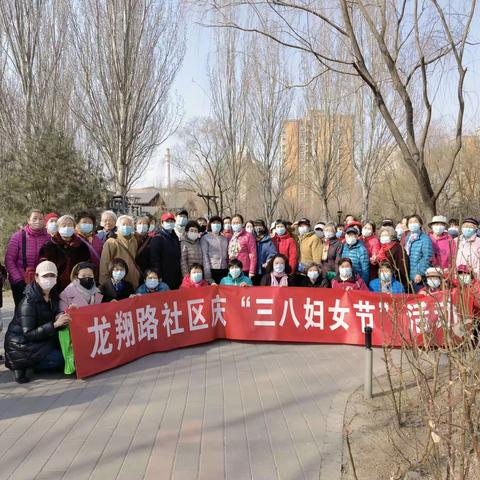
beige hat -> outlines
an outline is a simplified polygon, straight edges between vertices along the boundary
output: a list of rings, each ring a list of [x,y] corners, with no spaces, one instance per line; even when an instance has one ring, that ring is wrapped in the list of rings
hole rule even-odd
[[[429,224],[429,228],[430,227],[434,224],[438,223],[446,225],[448,225],[447,219],[446,217],[441,215],[436,215],[438,216],[434,216]]]
[[[426,269],[425,276],[428,277],[438,277],[442,278],[443,277],[443,273],[442,269],[434,267],[430,267]]]
[[[56,266],[53,262],[49,261],[44,261],[40,263],[39,263],[37,267],[36,268],[36,274],[41,277],[46,275],[47,274],[53,274],[58,277],[58,271]]]

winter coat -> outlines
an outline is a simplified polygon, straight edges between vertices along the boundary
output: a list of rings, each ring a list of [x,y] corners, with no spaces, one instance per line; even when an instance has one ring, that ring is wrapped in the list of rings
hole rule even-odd
[[[226,269],[228,265],[228,239],[222,235],[218,235],[211,232],[208,232],[201,238],[200,243],[203,255],[203,264],[205,271],[205,277],[208,282],[212,282],[211,273],[207,277],[207,271]]]
[[[328,249],[327,258],[326,260],[322,260],[321,264],[323,273],[326,274],[326,272],[337,272],[337,265],[338,261],[342,256],[343,244],[338,238],[334,237],[333,239],[325,240],[323,248]]]
[[[358,240],[355,244],[350,246],[346,242],[343,246],[342,253],[342,258],[348,258],[352,261],[353,269],[354,273],[358,273],[366,285],[369,281],[370,260],[369,259],[368,252],[365,246],[362,241]]]
[[[370,258],[374,256],[377,256],[379,251],[380,251],[381,245],[379,240],[376,236],[372,234],[371,236],[367,237],[362,236],[360,239],[362,240],[367,250],[369,257]]]
[[[437,239],[432,232],[429,236],[432,242],[433,254],[432,260],[431,262],[433,267],[438,267],[442,269],[449,269],[453,264],[453,260],[455,253],[455,241],[446,231]]]
[[[164,228],[161,228],[156,236],[152,240],[150,246],[150,267],[156,269],[164,282],[168,285],[170,289],[178,289],[182,281],[181,264],[181,255],[180,242],[175,232],[166,231]]]
[[[387,244],[381,244],[381,248],[377,255],[377,263],[379,264],[384,261],[389,263],[392,267],[395,278],[401,282],[404,287],[408,286],[409,280],[408,270],[409,266],[409,259],[404,248],[400,242],[396,240],[394,240]]]
[[[32,230],[30,226],[27,226],[12,235],[7,246],[5,260],[5,266],[8,273],[8,278],[11,284],[16,284],[24,281],[23,255],[22,244],[22,231],[25,231],[26,237],[26,262],[27,268],[35,269],[39,262],[40,256],[40,251],[45,244],[52,239],[45,229],[38,231]]]
[[[322,258],[323,248],[323,241],[313,232],[307,232],[299,237],[299,245],[300,255],[299,262],[304,265],[309,263],[313,263],[320,264]]]
[[[141,295],[145,294],[162,292],[170,290],[167,284],[163,282],[159,282],[159,283],[155,290],[153,291],[149,290],[145,283],[140,286],[136,291],[135,293]]]
[[[298,249],[297,244],[289,233],[285,233],[284,235],[279,235],[275,234],[272,238],[272,241],[278,252],[286,257],[293,273],[296,271],[298,254]]]
[[[391,285],[388,293],[395,294],[400,294],[405,293],[405,290],[402,284],[398,281],[394,279],[392,279]],[[381,281],[379,278],[375,278],[377,279],[372,280],[369,285],[369,289],[373,292],[377,292],[378,293],[382,292],[381,285]]]
[[[186,237],[180,241],[181,255],[181,267],[182,275],[185,276],[189,274],[191,266],[196,263],[202,265],[204,269],[204,277],[207,281],[211,278],[211,274],[209,266],[203,265],[203,261],[204,255],[201,247],[201,243],[200,239],[193,241]]]
[[[6,270],[0,262],[0,310],[3,306],[3,286],[6,279],[7,274]],[[0,332],[2,329],[3,324],[1,324],[1,317],[0,320]]]
[[[40,258],[48,260],[52,262],[57,266],[58,272],[58,284],[60,291],[66,288],[71,282],[70,276],[74,266],[81,262],[86,262],[90,261],[90,252],[88,247],[74,234],[67,243],[58,233],[52,237],[50,241],[43,246],[40,252]]]
[[[456,259],[456,266],[466,265],[470,268],[477,279],[480,279],[480,238],[475,235],[466,240],[463,235],[461,235],[455,239]]]
[[[141,273],[139,268],[136,264],[135,259],[137,254],[138,246],[137,240],[133,234],[129,239],[120,234],[117,234],[116,238],[110,238],[105,242],[100,261],[100,271],[99,282],[101,286],[110,280],[109,263],[116,258],[120,258],[124,260],[128,267],[128,272],[124,279],[132,285],[133,289],[136,289],[140,283],[141,277]]]
[[[208,283],[203,277],[201,281],[202,282],[196,283],[191,280],[190,275],[186,275],[183,279],[180,289],[191,288],[198,288],[208,286],[210,285]]]
[[[240,248],[236,256],[228,259],[231,260],[235,258],[242,262],[243,266],[243,271],[248,272],[253,275],[255,274],[257,265],[257,250],[256,241],[253,235],[244,229],[243,228],[237,239]],[[233,235],[229,242],[229,246],[233,239]]]
[[[313,284],[310,279],[307,275],[302,275],[298,277],[297,278],[296,286],[298,287],[311,288],[330,288],[330,283],[328,279],[326,278],[321,274]]]
[[[14,317],[8,327],[4,340],[5,362],[6,367],[12,370],[31,368],[37,364],[53,350],[60,348],[57,332],[53,324],[56,318],[61,312],[59,304],[58,294],[55,289],[51,291],[50,301],[45,301],[42,291],[37,283],[33,282],[26,287],[25,295],[16,309]]]
[[[270,236],[267,234],[260,239],[257,239],[257,269],[256,274],[261,275],[265,274],[265,268],[263,267],[269,260],[271,258],[278,253],[276,248]]]
[[[266,273],[262,278],[260,282],[260,286],[272,286],[272,282],[271,273]],[[288,286],[295,286],[295,280],[293,276],[289,275],[288,276]]]
[[[89,248],[90,256],[90,260],[95,266],[97,270],[96,274],[98,279],[99,272],[100,260],[103,248],[104,242],[97,234],[94,234],[89,236],[85,236],[79,233],[77,233],[78,238]]]
[[[135,291],[131,284],[127,281],[123,280],[117,285],[119,285],[116,289],[114,286],[111,278],[103,284],[102,284],[100,289],[103,296],[103,303],[111,302],[113,300],[117,300],[117,301],[129,298]]]
[[[142,273],[145,274],[145,272],[150,266],[150,247],[153,236],[148,235],[144,236],[136,235],[138,247],[137,252],[136,259],[136,263]]]
[[[409,270],[410,280],[414,281],[416,274],[424,276],[426,271],[431,265],[433,250],[431,239],[426,233],[421,231],[417,233],[418,238],[411,243],[409,255]],[[410,231],[406,239],[405,245],[407,246],[412,233]]]
[[[230,274],[229,274],[221,280],[220,285],[229,286],[239,286],[243,283],[245,283],[250,286],[252,286],[253,285],[251,279],[247,276],[245,274],[241,273],[241,275],[235,279],[232,278]]]
[[[75,305],[79,307],[90,305],[98,304],[102,303],[103,296],[98,290],[92,297],[90,303],[81,294],[79,290],[79,284],[77,280],[74,280],[61,292],[60,297],[60,310],[63,311],[67,310],[71,305]]]
[[[354,290],[367,291],[369,290],[362,278],[359,274],[355,274],[355,277],[351,277],[351,278],[344,281],[337,275],[332,281],[332,289],[340,289],[347,290],[347,288]]]

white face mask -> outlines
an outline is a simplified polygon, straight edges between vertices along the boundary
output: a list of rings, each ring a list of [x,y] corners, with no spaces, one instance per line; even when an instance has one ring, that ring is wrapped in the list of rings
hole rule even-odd
[[[315,281],[317,280],[319,276],[319,272],[315,271],[316,270],[312,270],[307,272],[307,276],[313,281]]]
[[[386,244],[390,243],[391,239],[390,236],[381,236],[380,239],[380,243],[382,244]]]
[[[325,235],[324,233],[326,239],[329,240],[335,237],[336,237],[335,232],[327,231],[326,233],[325,231]]]
[[[309,227],[305,225],[303,225],[298,227],[298,231],[300,235],[303,235],[309,232]]]
[[[147,224],[138,224],[136,227],[137,233],[141,235],[145,234],[148,232],[149,228]]]
[[[38,282],[39,285],[44,292],[48,292],[55,286],[57,282],[57,278],[55,277],[39,277]]]
[[[52,222],[53,223],[47,223],[47,230],[49,234],[52,234],[57,233],[58,229],[58,228],[57,224]]]
[[[357,239],[356,236],[354,236],[348,235],[346,238],[346,243],[349,245],[353,245],[357,243]]]
[[[254,229],[253,227],[249,225],[250,226],[245,227],[245,230],[250,233],[252,233]]]
[[[324,232],[321,230],[315,230],[315,235],[319,238],[324,238]]]
[[[373,230],[370,228],[364,227],[362,230],[362,235],[365,237],[369,237],[373,234]]]
[[[438,278],[427,278],[427,285],[431,288],[437,289],[440,285],[441,284],[441,280]]]
[[[190,230],[187,234],[187,238],[192,241],[198,240],[199,236],[198,232],[190,232]]]
[[[166,221],[162,223],[163,228],[167,231],[172,231],[174,229],[175,225],[173,222],[169,221],[169,222]]]
[[[468,285],[471,283],[472,279],[470,274],[462,274],[458,275],[459,282],[463,285]]]

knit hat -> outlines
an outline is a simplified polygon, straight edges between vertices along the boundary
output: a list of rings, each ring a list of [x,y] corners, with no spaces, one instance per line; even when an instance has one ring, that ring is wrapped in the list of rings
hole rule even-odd
[[[471,223],[475,225],[478,229],[479,223],[475,218],[471,217],[468,217],[463,220],[462,225],[466,223]]]
[[[47,214],[44,218],[45,223],[47,223],[49,220],[54,218],[58,220],[59,216],[59,214],[55,213],[52,212],[52,213]]]
[[[39,263],[36,268],[36,274],[40,277],[44,276],[47,274],[53,274],[58,277],[58,271],[56,266],[53,262],[49,261],[44,261],[40,263]]]

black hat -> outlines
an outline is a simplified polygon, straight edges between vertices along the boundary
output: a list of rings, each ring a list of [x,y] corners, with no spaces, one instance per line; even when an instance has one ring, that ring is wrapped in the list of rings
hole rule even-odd
[[[346,229],[345,234],[351,233],[355,233],[355,234],[359,235],[359,233],[358,229],[354,226],[351,226]]]
[[[306,218],[301,218],[297,223],[298,225],[302,224],[306,224],[306,225],[310,226],[311,224],[310,220]]]
[[[386,218],[382,220],[382,226],[394,226],[394,224],[393,219],[389,218]]]
[[[479,223],[475,218],[471,217],[466,217],[462,222],[462,224],[467,223],[471,223],[475,225],[478,229]]]
[[[186,215],[188,218],[188,211],[185,209],[179,209],[178,211],[177,209],[176,215]]]

